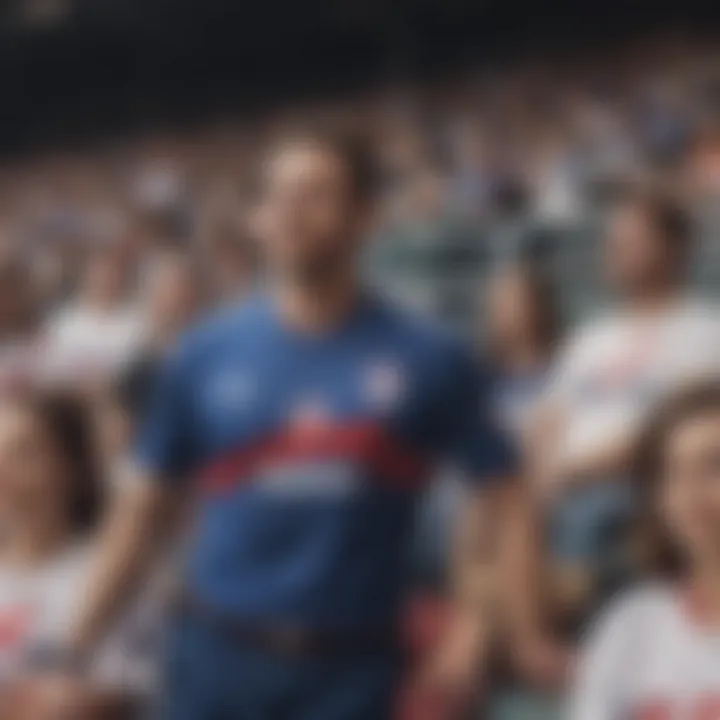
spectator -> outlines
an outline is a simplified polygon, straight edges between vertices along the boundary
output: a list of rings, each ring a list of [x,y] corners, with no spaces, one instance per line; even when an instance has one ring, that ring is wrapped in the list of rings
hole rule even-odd
[[[699,385],[666,403],[650,424],[640,445],[636,474],[643,502],[645,538],[651,551],[651,579],[615,601],[596,624],[585,645],[571,704],[570,720],[619,720],[630,717],[669,720],[676,717],[705,718],[716,717],[720,706],[720,649],[716,641],[720,615],[720,463],[720,386],[716,381]]]
[[[224,207],[210,213],[210,217],[205,219],[200,232],[198,252],[201,263],[206,273],[213,300],[218,303],[235,302],[250,290],[256,278],[257,260],[254,246],[246,231],[244,216],[240,216],[235,208],[229,213]]]
[[[542,420],[543,474],[551,499],[551,544],[558,572],[554,581],[568,620],[582,622],[591,607],[631,574],[625,543],[627,526],[633,507],[629,460],[641,423],[665,396],[695,378],[720,371],[720,326],[714,306],[688,296],[686,274],[692,250],[690,224],[682,208],[656,191],[630,191],[616,207],[605,242],[606,278],[617,299],[617,306],[604,317],[590,322],[573,335],[558,360]]]
[[[532,484],[533,457],[536,451],[532,446],[534,410],[547,381],[559,334],[560,320],[552,285],[532,266],[522,264],[505,267],[494,277],[488,293],[489,329],[488,338],[496,381],[495,410],[500,423],[525,449],[530,483],[526,489],[531,505],[537,491]],[[528,652],[523,639],[515,640],[515,652],[509,652],[505,644],[497,645],[484,709],[485,717],[500,720],[526,717],[539,718],[559,717],[560,695],[568,664],[569,656],[562,644],[552,637],[551,628],[545,617],[547,638]]]
[[[76,299],[49,319],[46,329],[46,344],[47,372],[52,382],[79,382],[85,387],[113,380],[137,354],[144,340],[146,330],[143,314],[130,299],[132,279],[127,253],[121,244],[114,242],[88,249]]]
[[[23,691],[23,679],[44,665],[45,648],[60,641],[67,634],[73,613],[81,600],[79,595],[89,566],[93,533],[102,500],[89,428],[79,405],[59,397],[25,395],[0,405],[0,616],[0,705],[3,718],[37,718],[43,716],[34,704],[38,698]],[[77,682],[74,692],[78,708],[77,718],[125,718],[151,682],[152,663],[142,648],[147,649],[140,640],[145,631],[139,623],[140,614],[131,613],[120,623],[93,658],[91,675]]]
[[[493,278],[487,300],[489,323],[489,342],[497,379],[497,409],[503,425],[520,441],[524,441],[531,411],[541,392],[549,372],[560,330],[559,312],[552,287],[544,276],[530,265],[513,265],[502,270]]]

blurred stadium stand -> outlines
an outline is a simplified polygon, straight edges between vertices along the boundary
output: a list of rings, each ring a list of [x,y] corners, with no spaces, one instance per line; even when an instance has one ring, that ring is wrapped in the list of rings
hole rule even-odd
[[[471,2],[463,0],[406,0],[390,3],[374,0],[240,3],[229,0],[7,0],[0,4],[0,81],[4,90],[0,121],[0,153],[9,156],[40,148],[64,148],[156,127],[185,127],[211,119],[246,117],[305,99],[350,97],[367,88],[394,86],[446,75],[479,59],[486,63],[542,54],[582,53],[589,48],[665,27],[705,34],[718,27],[718,11],[705,2],[684,2],[680,19],[676,4],[606,2],[599,4],[568,0],[547,6],[515,0]],[[492,222],[449,216],[383,230],[371,263],[374,273],[397,294],[426,309],[467,327],[483,269],[507,255],[529,254],[561,281],[568,317],[578,316],[597,299],[596,241],[601,225],[590,207],[575,222],[558,226],[516,213]],[[715,208],[709,208],[699,222],[705,242],[695,270],[696,281],[704,287],[717,286],[720,275],[720,244],[712,241],[720,222]]]
[[[490,0],[400,0],[390,3],[374,0],[239,3],[232,0],[6,0],[0,4],[0,81],[4,90],[0,118],[0,150],[10,152],[41,142],[55,142],[72,137],[82,140],[113,131],[142,127],[152,122],[187,121],[226,111],[246,110],[301,97],[351,93],[372,83],[428,76],[461,66],[473,59],[511,56],[543,50],[580,49],[602,38],[622,36],[659,27],[707,29],[718,14],[711,4],[694,1],[684,3],[680,20],[676,7],[642,1],[629,5],[616,0],[599,4],[570,0],[554,3],[551,10],[537,3]]]

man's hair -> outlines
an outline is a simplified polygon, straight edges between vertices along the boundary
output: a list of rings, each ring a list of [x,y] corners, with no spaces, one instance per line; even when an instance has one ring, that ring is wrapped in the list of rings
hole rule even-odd
[[[670,193],[656,187],[643,185],[627,188],[621,198],[620,204],[638,209],[645,215],[661,237],[675,249],[683,253],[689,249],[693,238],[693,223],[689,213],[683,203]]]
[[[700,382],[668,398],[656,411],[642,432],[636,448],[632,471],[632,475],[638,491],[637,503],[641,511],[640,524],[641,538],[648,553],[649,568],[653,573],[675,576],[682,572],[683,562],[679,552],[658,514],[658,494],[665,468],[665,454],[669,440],[673,433],[684,424],[693,420],[715,414],[720,422],[720,378]]]
[[[275,137],[269,146],[266,157],[271,157],[286,148],[302,146],[315,148],[336,158],[347,171],[354,198],[361,203],[372,202],[377,192],[379,181],[379,173],[376,157],[368,138],[362,133],[343,127],[319,124],[286,129]]]

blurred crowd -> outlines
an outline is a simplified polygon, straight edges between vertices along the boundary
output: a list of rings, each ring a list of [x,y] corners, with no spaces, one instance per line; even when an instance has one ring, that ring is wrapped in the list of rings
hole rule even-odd
[[[11,159],[0,165],[0,387],[6,399],[0,406],[0,685],[17,670],[17,658],[29,635],[62,634],[88,559],[87,528],[94,527],[102,496],[111,496],[122,477],[135,427],[141,421],[158,365],[184,331],[211,308],[239,300],[263,280],[251,215],[259,150],[278,128],[318,117],[355,124],[372,138],[382,166],[382,207],[368,261],[370,279],[476,338],[496,377],[495,413],[526,449],[528,473],[545,531],[548,617],[557,642],[515,658],[500,645],[479,682],[488,718],[558,717],[567,664],[582,628],[611,593],[633,579],[635,551],[628,529],[639,507],[629,484],[631,445],[650,409],[688,380],[720,370],[720,316],[705,292],[720,275],[720,245],[712,252],[720,222],[720,61],[718,47],[692,39],[665,37],[599,53],[520,58],[430,83],[389,88],[358,97],[116,140]],[[441,622],[448,538],[462,490],[444,476],[425,505],[416,551],[418,598],[434,597],[413,607],[411,624],[418,646],[433,644],[428,627]],[[97,682],[146,694],[155,683],[153,664],[163,619],[153,587],[109,641]],[[547,254],[547,245],[590,224],[594,229],[585,264],[568,264],[573,251]],[[612,299],[591,318],[585,316],[586,297]],[[51,388],[52,396],[28,399],[28,387]]]

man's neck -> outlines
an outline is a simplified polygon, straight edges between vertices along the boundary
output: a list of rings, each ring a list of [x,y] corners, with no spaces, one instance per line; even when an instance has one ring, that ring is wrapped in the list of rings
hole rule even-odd
[[[278,308],[287,325],[302,332],[321,334],[338,326],[351,314],[359,299],[361,291],[357,278],[349,274],[339,273],[320,282],[307,283],[299,282],[288,282],[278,285],[275,290]]]

